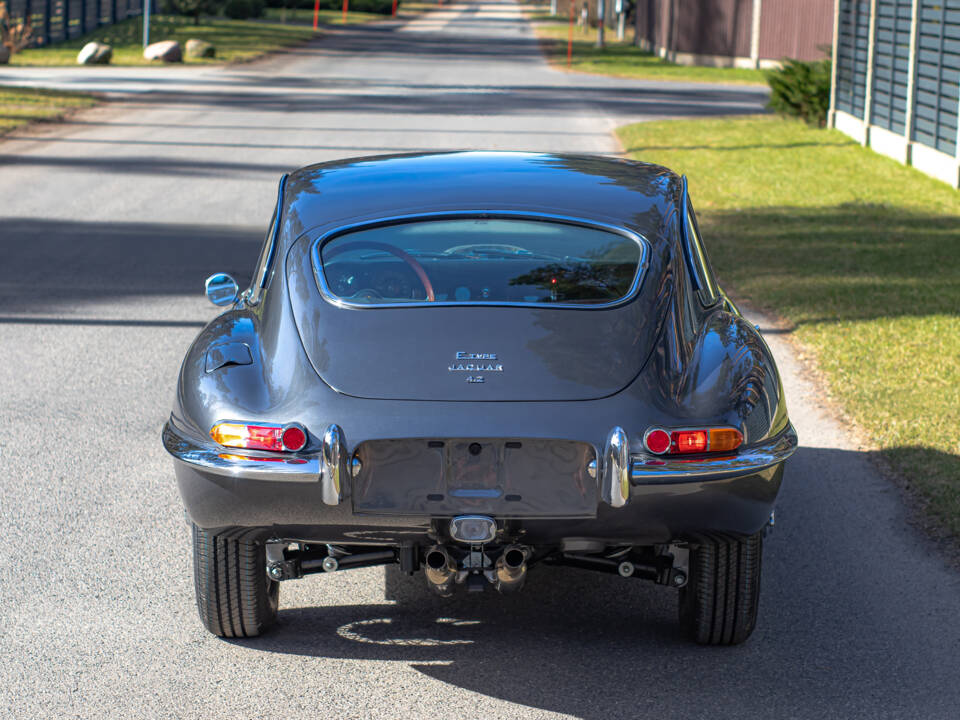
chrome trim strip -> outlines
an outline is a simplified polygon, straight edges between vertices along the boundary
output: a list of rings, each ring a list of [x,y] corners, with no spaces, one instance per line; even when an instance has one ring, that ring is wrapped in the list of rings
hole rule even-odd
[[[742,449],[731,454],[715,458],[686,458],[682,456],[657,456],[650,454],[639,454],[631,456],[630,477],[632,484],[664,484],[716,479],[752,474],[784,462],[796,451],[798,443],[797,434],[791,424],[778,436],[762,444]]]
[[[321,294],[328,302],[338,307],[369,310],[385,308],[464,307],[524,307],[544,309],[574,309],[581,310],[604,309],[625,304],[634,298],[642,284],[648,266],[650,250],[649,243],[645,237],[628,229],[598,221],[568,216],[530,211],[490,210],[464,210],[428,212],[380,218],[341,226],[323,233],[313,241],[313,268],[316,281]],[[336,237],[357,230],[403,223],[418,220],[462,219],[463,218],[544,220],[602,230],[623,236],[636,242],[642,248],[633,282],[628,292],[621,298],[610,302],[594,304],[461,301],[446,301],[372,304],[352,303],[336,295],[328,286],[322,268],[321,247]]]
[[[164,448],[177,460],[207,473],[248,480],[305,483],[316,483],[320,481],[321,466],[319,458],[310,456],[292,456],[223,447],[213,442],[205,443],[183,435],[169,420],[164,427],[162,436]]]
[[[630,483],[630,477],[629,448],[627,436],[624,430],[618,426],[612,430],[606,442],[604,453],[604,472],[601,490],[602,500],[613,507],[618,508],[624,506],[629,499]]]
[[[689,202],[687,179],[685,175],[681,175],[681,187],[680,206],[678,209],[678,221],[685,263],[692,282],[694,286],[694,290],[698,292],[702,289],[701,279],[694,265],[693,254],[691,251],[689,235],[687,231],[687,210]]]
[[[247,300],[252,307],[258,304],[265,288],[276,256],[282,216],[285,187],[289,174],[285,173],[281,178],[278,185],[277,198],[275,209],[275,219],[266,261],[260,278],[255,280],[255,285],[251,286]]]

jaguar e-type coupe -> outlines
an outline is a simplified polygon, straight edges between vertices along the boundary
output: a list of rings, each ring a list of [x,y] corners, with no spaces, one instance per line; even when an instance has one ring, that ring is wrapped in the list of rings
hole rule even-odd
[[[196,595],[200,617],[210,632],[226,637],[255,637],[277,620],[279,583],[311,574],[395,563],[401,573],[423,572],[427,585],[441,595],[468,590],[517,591],[537,565],[573,566],[656,583],[678,590],[680,625],[698,643],[735,645],[751,635],[757,616],[763,534],[770,523],[786,460],[797,448],[774,359],[758,332],[719,288],[705,250],[684,178],[661,166],[593,156],[465,152],[358,158],[309,166],[281,178],[276,209],[249,287],[243,290],[225,273],[207,279],[207,295],[225,310],[200,332],[182,363],[173,410],[162,434],[192,526]]]

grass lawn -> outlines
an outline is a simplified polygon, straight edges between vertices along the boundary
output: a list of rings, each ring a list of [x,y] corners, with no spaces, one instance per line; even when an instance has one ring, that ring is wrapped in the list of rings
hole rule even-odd
[[[627,126],[617,131],[631,157],[663,164],[689,176],[691,193],[719,278],[740,297],[772,310],[794,325],[796,338],[815,353],[832,397],[870,434],[884,456],[918,489],[939,523],[960,538],[960,191],[864,148],[837,131],[812,129],[799,122],[770,116],[668,121]]]
[[[727,83],[738,84],[766,84],[761,70],[732,68],[717,68],[680,65],[668,62],[631,44],[633,28],[627,28],[624,42],[617,42],[615,31],[608,30],[605,35],[606,47],[600,50],[594,46],[597,32],[595,28],[584,28],[574,27],[574,33],[572,69],[591,73],[659,80]],[[547,23],[534,23],[535,31],[541,39],[548,60],[553,64],[566,67],[567,55],[568,23]]]
[[[94,105],[98,101],[92,95],[59,91],[24,88],[0,87],[0,135],[34,121],[54,121],[60,119],[69,111]]]
[[[185,43],[188,38],[194,37],[211,42],[216,46],[217,57],[213,59],[185,58],[187,64],[208,64],[251,59],[268,52],[304,41],[313,36],[313,28],[300,25],[288,25],[258,21],[244,21],[207,18],[194,26],[192,18],[159,15],[151,17],[150,30],[150,42],[172,39]],[[76,39],[42,48],[29,49],[11,56],[11,65],[75,65],[77,52],[87,42],[95,40],[109,44],[113,47],[112,65],[139,65],[162,64],[156,61],[148,61],[142,58],[142,19],[134,18],[95,31]]]

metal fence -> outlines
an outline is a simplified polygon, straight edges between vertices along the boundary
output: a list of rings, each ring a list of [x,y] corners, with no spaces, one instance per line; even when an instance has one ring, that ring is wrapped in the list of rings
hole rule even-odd
[[[960,113],[960,0],[837,0],[834,74],[830,124],[880,152],[911,165],[960,188],[960,157],[958,153],[958,117]]]
[[[141,0],[7,0],[7,6],[11,17],[20,18],[29,16],[33,30],[33,45],[46,45],[78,37],[99,27],[112,24],[142,14],[143,5]]]

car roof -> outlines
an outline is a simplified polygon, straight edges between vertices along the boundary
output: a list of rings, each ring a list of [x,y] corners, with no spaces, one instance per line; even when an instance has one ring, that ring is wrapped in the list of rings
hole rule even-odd
[[[354,158],[307,166],[290,174],[284,189],[283,230],[289,241],[318,226],[327,229],[381,219],[431,213],[474,211],[530,212],[592,220],[628,228],[652,240],[658,236],[679,195],[680,177],[662,166],[603,156],[510,152],[471,152],[425,153]]]

